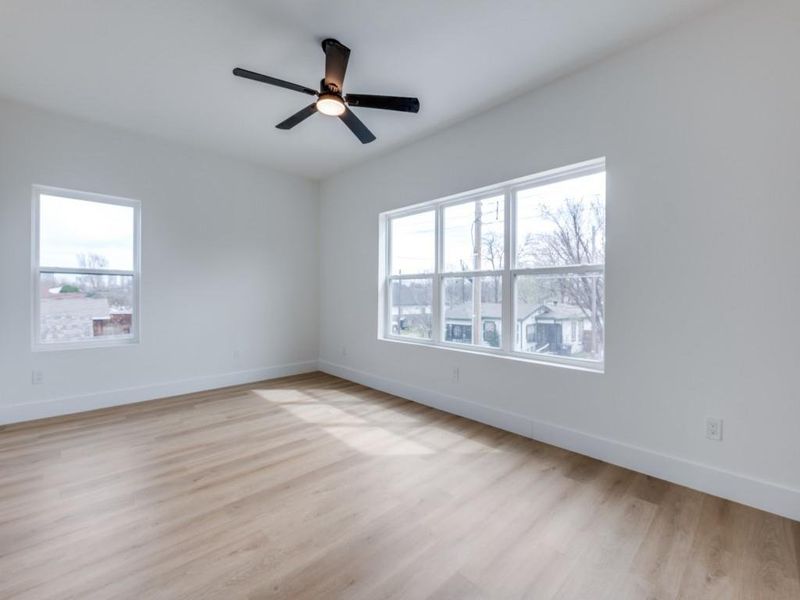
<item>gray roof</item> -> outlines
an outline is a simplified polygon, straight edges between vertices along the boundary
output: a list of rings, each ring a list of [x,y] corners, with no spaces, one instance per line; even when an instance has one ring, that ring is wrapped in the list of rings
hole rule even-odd
[[[536,309],[540,312],[535,316],[548,319],[559,320],[574,320],[587,318],[583,310],[578,306],[562,303],[555,303],[552,302],[541,305]]]
[[[446,319],[459,320],[468,320],[472,319],[472,305],[471,304],[458,304],[452,307],[445,307],[445,313]],[[488,318],[500,319],[502,314],[502,305],[499,303],[481,303],[481,312],[483,317]]]
[[[585,314],[578,306],[561,303],[550,302],[545,304],[533,304],[521,303],[517,304],[518,320],[525,320],[535,313],[537,317],[556,320],[574,320],[587,318]],[[446,320],[472,320],[472,304],[458,304],[451,308],[445,307]],[[481,314],[483,318],[500,319],[502,315],[502,305],[498,303],[481,303]]]
[[[89,298],[81,294],[53,294],[41,299],[40,310],[40,328],[42,340],[46,342],[55,341],[74,341],[93,337],[93,319],[109,316],[109,301],[105,298]]]

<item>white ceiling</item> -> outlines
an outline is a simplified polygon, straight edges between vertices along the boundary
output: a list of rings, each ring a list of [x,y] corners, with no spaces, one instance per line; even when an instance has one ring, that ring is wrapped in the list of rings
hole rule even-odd
[[[68,114],[210,148],[316,179],[429,133],[578,68],[719,4],[722,0],[406,0],[395,2],[380,0],[0,0],[0,95]],[[352,49],[345,92],[419,96],[422,108],[418,115],[363,109],[354,110],[379,138],[363,147],[339,120],[316,115],[289,132],[275,129],[274,125],[310,102],[308,96],[231,76],[231,68],[239,66],[316,88],[323,74],[324,58],[319,41],[333,36]]]

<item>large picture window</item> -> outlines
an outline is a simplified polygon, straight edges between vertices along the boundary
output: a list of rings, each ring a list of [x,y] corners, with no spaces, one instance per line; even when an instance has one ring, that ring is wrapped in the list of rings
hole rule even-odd
[[[605,332],[605,160],[596,160],[380,215],[383,244],[381,332],[383,337],[575,365],[601,370],[604,362]]]
[[[37,186],[34,191],[33,287],[34,291],[33,324],[34,349],[61,349],[134,342],[138,340],[139,256],[139,206],[137,201]]]

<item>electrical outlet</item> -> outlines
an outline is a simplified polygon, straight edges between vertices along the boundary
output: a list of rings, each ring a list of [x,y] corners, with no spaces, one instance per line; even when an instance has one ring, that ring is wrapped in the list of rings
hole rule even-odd
[[[40,385],[44,383],[44,376],[42,371],[38,370],[32,370],[31,383],[34,385]]]
[[[347,350],[346,346],[343,345],[341,348],[341,355],[342,357],[346,357],[347,355]]]
[[[715,441],[722,441],[723,433],[723,420],[719,418],[707,417],[706,420],[706,438]]]
[[[454,382],[458,382],[460,378],[460,372],[459,367],[454,367],[452,371],[452,381]]]

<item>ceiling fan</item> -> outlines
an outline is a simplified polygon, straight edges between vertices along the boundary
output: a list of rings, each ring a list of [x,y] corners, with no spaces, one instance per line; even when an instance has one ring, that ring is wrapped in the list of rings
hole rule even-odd
[[[415,113],[419,111],[420,104],[418,98],[377,95],[357,94],[343,94],[343,84],[351,50],[333,38],[322,40],[322,48],[326,56],[325,75],[320,84],[320,91],[237,67],[233,69],[233,75],[289,89],[317,97],[315,101],[275,126],[285,130],[291,129],[318,111],[326,115],[339,117],[363,144],[370,143],[376,139],[374,135],[354,113],[347,106],[390,110]]]

